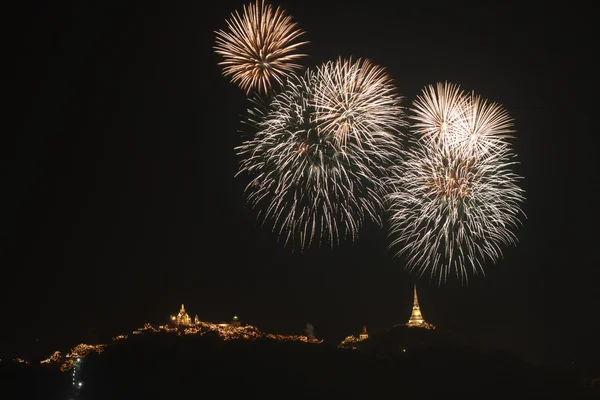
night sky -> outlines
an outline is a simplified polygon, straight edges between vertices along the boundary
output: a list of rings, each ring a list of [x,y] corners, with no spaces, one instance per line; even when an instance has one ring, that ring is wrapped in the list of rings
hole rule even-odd
[[[270,231],[257,225],[254,212],[244,207],[242,192],[248,177],[234,178],[238,161],[233,148],[241,142],[241,119],[249,105],[243,92],[222,75],[214,49],[215,30],[226,28],[225,19],[245,1],[214,1],[209,9],[201,2],[132,2],[120,7],[114,2],[79,2],[30,6],[23,10],[23,21],[10,37],[8,64],[12,66],[3,134],[8,134],[8,158],[3,162],[4,242],[2,256],[0,356],[47,354],[83,342],[102,342],[150,322],[161,323],[184,302],[190,314],[208,321],[228,320],[234,315],[266,332],[302,334],[305,322],[313,323],[317,337],[336,343],[366,324],[371,332],[406,322],[410,314],[413,283],[417,282],[423,315],[431,323],[477,342],[509,348],[531,360],[554,365],[589,362],[600,354],[599,294],[598,140],[595,84],[596,70],[591,11],[550,8],[523,8],[525,3],[456,7],[456,3],[400,2],[392,9],[387,1],[353,2],[312,0],[278,2],[306,32],[306,67],[340,57],[366,57],[388,69],[408,107],[424,86],[447,80],[504,105],[515,119],[518,139],[513,141],[527,199],[522,208],[528,217],[518,232],[519,246],[507,249],[497,265],[486,265],[487,277],[473,278],[465,288],[453,282],[441,286],[405,272],[405,260],[391,257],[385,230],[367,223],[356,243],[292,254]]]

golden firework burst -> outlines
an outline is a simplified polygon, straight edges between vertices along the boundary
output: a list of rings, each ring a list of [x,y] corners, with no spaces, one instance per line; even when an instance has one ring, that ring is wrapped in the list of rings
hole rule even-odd
[[[295,61],[307,55],[297,53],[298,48],[309,42],[299,42],[298,38],[304,33],[280,7],[276,8],[262,0],[244,6],[241,14],[237,11],[231,14],[231,18],[226,21],[228,27],[227,31],[221,30],[217,31],[215,50],[224,60],[218,64],[223,67],[223,76],[231,76],[231,83],[237,83],[248,95],[254,90],[265,93],[271,89],[273,83],[283,84],[290,75],[303,68]]]

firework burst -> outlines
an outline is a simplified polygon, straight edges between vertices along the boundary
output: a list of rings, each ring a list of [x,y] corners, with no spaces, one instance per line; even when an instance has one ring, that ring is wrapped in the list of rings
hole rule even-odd
[[[249,95],[254,89],[267,94],[274,81],[283,84],[286,79],[296,71],[303,68],[295,62],[306,55],[297,53],[297,48],[308,42],[297,42],[298,38],[304,33],[280,7],[274,8],[269,4],[265,4],[264,0],[259,0],[244,7],[241,16],[237,11],[231,14],[231,18],[226,20],[228,31],[218,30],[216,40],[215,51],[224,58],[219,64],[223,67],[223,76],[231,76],[232,83],[237,83]]]
[[[502,255],[503,246],[516,244],[517,240],[513,230],[519,226],[521,213],[520,204],[524,199],[524,191],[517,185],[521,178],[512,171],[515,157],[507,140],[513,132],[511,119],[501,106],[486,101],[474,94],[463,94],[456,85],[439,84],[425,89],[422,96],[418,97],[413,108],[413,145],[405,154],[402,163],[391,171],[390,181],[392,190],[389,195],[391,248],[397,248],[397,255],[406,254],[409,270],[418,272],[420,276],[428,271],[432,277],[438,275],[440,283],[453,274],[462,282],[468,282],[468,272],[484,273],[483,266],[486,259],[496,263]]]
[[[316,239],[321,243],[327,240],[332,246],[345,236],[355,239],[366,217],[381,224],[383,186],[380,175],[385,167],[396,161],[400,151],[400,128],[404,123],[401,101],[390,79],[383,69],[360,59],[355,62],[340,59],[320,66],[315,71],[309,70],[301,77],[290,79],[283,92],[275,96],[268,108],[263,111],[258,107],[251,111],[251,119],[257,130],[255,137],[238,148],[238,152],[243,158],[239,170],[254,175],[246,190],[247,202],[261,210],[259,218],[273,222],[273,229],[289,243],[299,239],[301,249],[308,247]]]
[[[507,139],[513,138],[513,120],[505,109],[497,103],[490,103],[472,92],[468,94],[461,90],[459,86],[449,83],[439,83],[435,86],[431,85],[424,89],[423,94],[416,99],[413,105],[412,128],[415,135],[422,141],[430,145],[451,148],[466,152],[482,153],[501,148],[507,143]]]
[[[328,62],[317,69],[319,78],[314,100],[316,112],[316,121],[321,131],[329,133],[338,146],[346,146],[349,137],[353,139],[352,143],[378,146],[370,140],[380,140],[382,135],[387,136],[393,135],[398,132],[398,98],[394,95],[395,89],[389,76],[384,69],[372,63],[366,59],[359,59],[354,62],[350,59],[346,60],[340,58],[335,62]]]
[[[406,252],[410,271],[416,270],[421,277],[428,270],[431,276],[438,275],[440,281],[446,281],[452,272],[462,282],[468,281],[468,271],[483,273],[483,262],[488,259],[495,263],[502,255],[502,246],[516,243],[516,237],[511,229],[518,227],[521,212],[519,205],[524,199],[522,190],[518,185],[519,177],[511,171],[512,160],[508,149],[480,157],[463,157],[463,153],[451,150],[443,151],[433,151],[428,147],[417,145],[406,157],[403,167],[393,170],[392,177],[396,190],[387,197],[391,204],[391,234],[394,238],[390,247],[399,246],[398,255]]]

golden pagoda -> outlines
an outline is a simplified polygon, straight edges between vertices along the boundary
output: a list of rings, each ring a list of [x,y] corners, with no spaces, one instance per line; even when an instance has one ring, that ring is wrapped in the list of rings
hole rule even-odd
[[[408,322],[405,326],[412,327],[419,327],[427,329],[435,329],[435,327],[425,321],[422,315],[418,301],[417,293],[416,289],[416,285],[414,285],[414,294],[412,312]]]

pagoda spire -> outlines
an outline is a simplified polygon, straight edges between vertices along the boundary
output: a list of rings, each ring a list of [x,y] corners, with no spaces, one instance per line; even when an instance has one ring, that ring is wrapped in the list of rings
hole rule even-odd
[[[418,303],[417,291],[416,290],[416,285],[414,285],[413,306],[411,315],[407,324],[408,327],[424,326],[425,322],[420,310],[420,307]]]
[[[416,283],[413,287],[413,303],[412,312],[408,322],[405,325],[409,327],[416,327],[428,329],[435,329],[435,326],[425,321],[422,314],[419,306],[416,285]]]
[[[418,301],[416,286],[416,283],[414,286],[414,293],[413,306],[413,310],[418,309],[420,309]]]

